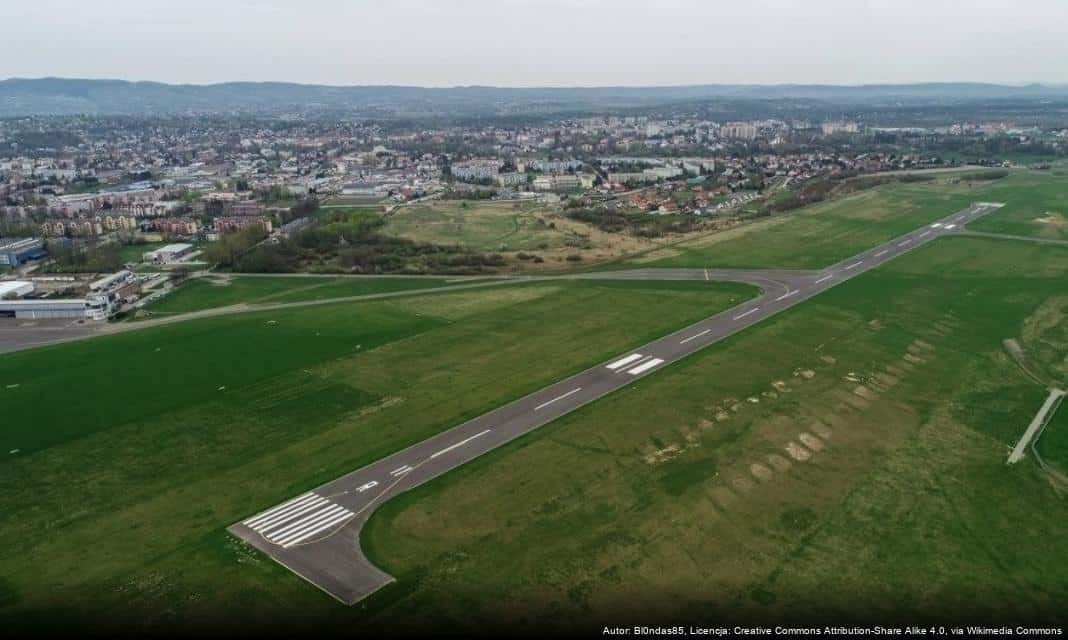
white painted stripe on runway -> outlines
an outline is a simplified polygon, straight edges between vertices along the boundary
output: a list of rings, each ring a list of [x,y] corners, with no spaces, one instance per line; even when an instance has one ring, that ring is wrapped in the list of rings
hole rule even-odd
[[[582,390],[580,386],[559,396],[541,404],[535,407],[534,411],[537,411],[550,405],[560,400],[570,396]]]
[[[817,280],[816,280],[814,284],[819,284],[832,278],[834,274],[829,274]]]
[[[757,312],[761,308],[757,307],[738,315],[732,318],[737,321]]]
[[[843,268],[847,271],[852,269],[862,264],[863,262],[864,261],[859,261],[845,267]]]
[[[321,523],[315,528],[305,532],[296,537],[289,540],[282,544],[283,548],[287,548],[300,543],[330,528],[335,526],[352,517],[351,511],[349,514],[340,514],[328,520]]]
[[[247,525],[254,530],[258,530],[275,522],[281,519],[285,519],[293,513],[302,509],[308,506],[313,506],[326,501],[319,496],[314,494],[308,499],[294,504],[287,508],[277,512],[266,518],[262,518]]]
[[[786,293],[775,299],[776,302],[784,300],[795,295],[800,292],[798,291],[800,290],[794,290],[787,293]]]
[[[299,501],[306,500],[316,495],[312,493],[307,493],[282,503],[261,513],[257,514],[242,523],[246,525],[252,524],[255,521],[265,518],[277,512],[282,509],[290,506]]]
[[[925,231],[918,236],[921,238],[931,234],[931,232],[928,230],[929,231]]]
[[[614,370],[618,369],[643,357],[641,353],[635,353],[606,365],[606,368]]]
[[[455,444],[450,446],[435,453],[430,456],[431,459],[435,458],[461,446],[469,442],[490,432],[490,428],[483,431]]]
[[[884,249],[879,252],[873,255],[877,258],[882,256],[888,253],[889,249]]]
[[[896,246],[900,247],[903,247],[911,243],[912,239],[908,239],[901,242]]]
[[[942,223],[937,223],[937,222],[930,225],[931,228],[936,228],[934,229],[940,228],[943,226]]]
[[[343,506],[335,504],[330,505],[289,524],[284,527],[266,535],[267,539],[273,542],[279,542],[290,536],[291,534],[308,526],[321,521],[343,511],[348,511]]]
[[[377,486],[379,482],[375,481],[370,481],[358,487],[357,487],[356,491],[361,493]]]
[[[353,513],[340,505],[335,505],[329,509],[318,512],[315,516],[303,520],[299,523],[283,532],[279,532],[268,537],[269,540],[277,544],[283,544],[293,538],[297,537],[306,531],[316,527],[324,522],[329,521],[339,516],[345,517]]]
[[[308,512],[319,508],[328,503],[324,498],[308,503],[301,508],[283,515],[277,516],[268,521],[258,524],[252,527],[253,530],[263,533],[283,525],[287,522]]]
[[[947,224],[946,226],[945,224],[945,229],[950,230],[954,229],[956,226],[956,224]]]
[[[711,332],[711,329],[707,329],[699,333],[684,339],[680,341],[680,344],[685,344],[689,342],[705,335]]]
[[[636,367],[629,370],[628,373],[635,376],[640,374],[661,364],[665,361],[661,359],[655,358]]]
[[[413,468],[409,465],[404,465],[390,472],[390,475],[396,477],[407,473],[411,471]]]

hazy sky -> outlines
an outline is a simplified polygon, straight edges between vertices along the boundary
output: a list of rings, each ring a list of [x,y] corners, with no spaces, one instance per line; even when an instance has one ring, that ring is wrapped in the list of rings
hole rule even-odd
[[[487,85],[652,85],[718,83],[871,83],[962,80],[1002,82],[1068,82],[1068,0],[496,0],[0,0],[0,24],[6,25],[0,44],[0,78],[55,76],[207,83],[234,80],[278,80],[328,84]]]

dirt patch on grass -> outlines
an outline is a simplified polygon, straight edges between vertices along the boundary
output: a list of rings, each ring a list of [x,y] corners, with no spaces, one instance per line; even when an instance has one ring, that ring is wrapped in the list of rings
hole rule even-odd
[[[811,425],[811,429],[821,438],[825,440],[830,438],[833,434],[833,430],[825,424],[817,421]]]
[[[803,462],[811,458],[811,452],[796,442],[790,442],[785,447],[786,453],[794,460]]]
[[[816,452],[821,451],[825,448],[824,443],[818,438],[808,433],[800,433],[798,438],[804,446]]]
[[[768,457],[768,463],[777,471],[781,473],[785,472],[791,468],[792,464],[788,459],[778,454],[773,454]]]
[[[773,478],[774,474],[772,470],[760,463],[754,463],[750,465],[750,473],[761,482],[765,482],[769,481]]]

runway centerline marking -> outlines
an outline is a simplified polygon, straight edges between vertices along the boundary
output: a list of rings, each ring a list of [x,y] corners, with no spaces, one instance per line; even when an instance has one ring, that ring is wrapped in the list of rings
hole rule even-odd
[[[777,301],[776,302],[784,300],[797,294],[801,290],[792,290],[780,296],[773,301]]]
[[[635,353],[606,365],[607,369],[616,370],[642,358],[642,354],[638,353]]]
[[[481,432],[450,446],[435,453],[430,456],[431,459],[438,457],[455,449],[466,444],[475,439],[482,436],[491,431],[489,428]]]
[[[535,407],[535,411],[540,410],[560,400],[570,396],[581,391],[582,387],[576,387],[576,388],[539,405]]]
[[[732,319],[739,320],[759,311],[760,307],[756,307],[737,316]]]
[[[921,238],[931,234],[931,232],[929,231],[925,231],[918,236]]]
[[[819,284],[832,278],[834,274],[829,274],[817,280],[816,280],[814,284]]]
[[[703,336],[711,332],[711,329],[707,329],[699,333],[684,339],[680,341],[680,344],[685,344],[693,340]]]
[[[884,249],[879,252],[873,255],[877,258],[882,256],[888,253],[889,249]]]
[[[908,239],[904,241],[897,244],[898,247],[903,247],[911,243],[911,239]]]
[[[864,262],[862,261],[858,261],[854,263],[843,268],[847,271],[852,269],[862,264]]]
[[[629,370],[628,373],[633,376],[638,375],[663,363],[663,359],[655,358]]]

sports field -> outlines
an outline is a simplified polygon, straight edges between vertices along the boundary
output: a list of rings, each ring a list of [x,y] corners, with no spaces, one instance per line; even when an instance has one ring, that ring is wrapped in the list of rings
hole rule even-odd
[[[5,525],[0,532],[0,615],[16,627],[54,624],[63,610],[107,624],[165,625],[175,620],[192,626],[207,618],[230,619],[234,606],[276,607],[275,597],[297,597],[290,605],[329,616],[332,605],[273,563],[244,549],[224,533],[225,525],[299,490],[336,476],[640,343],[737,303],[754,293],[748,286],[701,283],[565,282],[515,286],[212,318],[9,355],[0,360],[0,399],[5,409],[0,480],[5,496]],[[59,389],[78,389],[63,402],[54,401]]]
[[[182,313],[237,304],[256,304],[294,302],[308,300],[322,300],[343,297],[446,286],[445,278],[366,278],[259,276],[219,275],[201,278],[187,282],[165,297],[146,307],[149,312],[163,314]]]
[[[946,238],[814,299],[442,478],[383,506],[364,531],[364,545],[399,581],[367,602],[370,621],[392,629],[435,624],[475,629],[475,621],[529,627],[641,623],[628,612],[676,617],[816,620],[830,613],[837,619],[938,620],[949,610],[977,620],[1033,616],[1064,621],[1068,567],[1056,560],[1068,554],[1068,506],[1034,465],[1005,466],[1005,455],[1045,397],[1045,390],[1022,375],[1001,347],[1046,300],[1061,294],[1068,269],[1068,249],[984,239]],[[1052,346],[1023,342],[1029,356]]]

